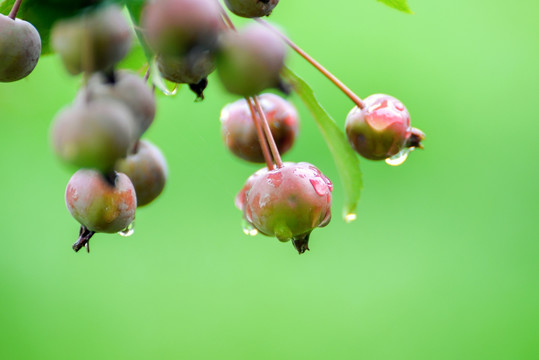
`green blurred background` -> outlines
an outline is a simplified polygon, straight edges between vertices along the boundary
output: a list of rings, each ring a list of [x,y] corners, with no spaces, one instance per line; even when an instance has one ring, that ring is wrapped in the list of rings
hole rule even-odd
[[[302,116],[302,131],[295,147],[285,158],[289,161],[310,161],[335,181],[333,221],[328,227],[312,232],[310,252],[299,257],[292,247],[271,238],[243,236],[239,214],[232,201],[246,178],[259,167],[238,161],[224,149],[219,132],[220,107],[236,98],[226,94],[214,76],[203,103],[193,103],[194,96],[184,87],[175,98],[159,97],[158,117],[146,136],[161,147],[168,160],[171,178],[161,199],[137,212],[136,233],[130,238],[100,234],[93,239],[91,255],[71,251],[79,228],[64,207],[64,188],[73,171],[59,164],[49,148],[48,130],[55,113],[73,99],[81,79],[68,77],[55,56],[41,59],[33,75],[19,83],[0,84],[0,205],[0,359],[390,359],[539,359],[539,238],[537,229],[539,190],[538,172],[539,38],[539,2],[522,0],[511,2],[409,0],[415,15],[406,15],[372,0],[350,1],[283,0],[271,17],[297,42],[362,96],[380,92],[392,94],[407,104],[414,125],[427,133],[426,150],[414,152],[401,168],[363,160],[364,189],[356,222],[346,225],[340,216],[344,193],[330,155],[308,111],[293,96]],[[289,65],[313,86],[320,100],[341,126],[353,103],[293,53]]]

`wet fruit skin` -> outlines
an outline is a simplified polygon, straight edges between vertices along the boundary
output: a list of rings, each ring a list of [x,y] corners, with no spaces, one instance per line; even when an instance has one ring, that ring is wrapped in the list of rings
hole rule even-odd
[[[126,158],[118,161],[115,168],[118,172],[124,173],[129,177],[135,188],[136,192],[138,206],[140,207],[148,204],[158,197],[164,189],[168,173],[165,158],[159,149],[153,144],[146,140],[142,140],[138,143],[136,152],[130,155]]]
[[[38,32],[33,25],[25,21],[18,19],[14,20],[7,16],[0,14],[0,82],[10,82],[19,80],[25,77],[31,73],[37,64],[41,51],[41,40]]]
[[[135,137],[138,138],[146,131],[153,122],[156,112],[156,103],[154,95],[143,79],[139,76],[128,71],[123,70],[121,71],[116,71],[114,77],[114,83],[110,83],[106,77],[101,73],[96,73],[89,79],[86,87],[81,88],[76,98],[75,102],[91,102],[100,99],[115,99],[125,104],[132,113],[136,126],[136,132]]]
[[[383,94],[374,94],[364,99],[365,106],[363,110],[356,107],[351,110],[347,117],[345,127],[348,139],[352,147],[362,156],[368,159],[375,160],[383,160],[396,154],[405,146],[406,141],[410,136],[410,116],[407,110],[399,100],[391,96]]]
[[[105,173],[111,170],[118,159],[125,157],[134,143],[135,127],[132,115],[128,108],[120,102],[108,99],[98,99],[88,103],[75,104],[62,110],[56,117],[51,130],[52,146],[59,158],[68,164],[78,167],[98,169]]]
[[[235,14],[242,17],[250,18],[266,16],[269,16],[273,10],[278,4],[279,0],[225,0],[225,3],[229,10]]]
[[[251,113],[250,109],[246,100],[241,99],[224,107],[221,113],[221,130],[223,139],[229,150],[237,156],[250,162],[261,163],[265,161]],[[284,154],[291,148],[297,136],[298,130],[298,114],[296,109],[291,103],[277,95],[267,93],[259,96],[261,106],[265,114],[272,133],[280,153]]]
[[[85,169],[81,169],[74,174],[67,185],[65,196],[66,205],[70,213],[78,222],[89,230],[96,232],[109,233],[116,233],[126,228],[133,222],[137,205],[135,190],[130,180],[125,174],[117,173],[114,182],[114,186],[109,183],[101,173],[93,170]]]
[[[185,54],[194,47],[198,46],[210,49],[214,47],[217,40],[217,36],[221,28],[222,22],[219,7],[215,0],[156,0],[147,4],[143,11],[141,22],[144,29],[146,40],[156,54],[177,56]]]
[[[300,253],[308,249],[307,244],[309,235],[314,228],[327,225],[331,219],[332,183],[314,166],[308,163],[288,163],[281,168],[263,173],[255,178],[250,189],[246,192],[244,208],[244,216],[257,230],[263,234],[276,237],[282,241],[293,240],[294,244]],[[296,242],[300,242],[300,249]]]
[[[270,88],[279,88],[281,83],[280,73],[283,68],[286,55],[286,47],[279,37],[266,28],[258,24],[252,24],[247,26],[239,32],[229,32],[222,36],[220,43],[220,48],[217,54],[217,72],[226,90],[232,93],[246,97],[256,95]]]
[[[244,207],[247,199],[247,194],[256,180],[261,176],[267,173],[269,168],[263,167],[251,175],[246,181],[243,187],[240,191],[235,198],[235,205],[238,210],[244,211]],[[284,162],[282,166],[290,166],[295,164],[291,162]]]
[[[84,71],[90,73],[100,71],[108,71],[129,52],[131,46],[132,34],[130,25],[123,15],[121,8],[115,5],[110,5],[87,14],[73,18],[59,21],[52,27],[51,38],[52,48],[59,54],[66,69],[74,76]]]

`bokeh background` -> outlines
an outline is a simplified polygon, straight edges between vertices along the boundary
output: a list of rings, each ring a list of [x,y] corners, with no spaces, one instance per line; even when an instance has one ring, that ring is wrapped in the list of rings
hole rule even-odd
[[[219,132],[220,107],[236,98],[225,93],[214,76],[203,103],[193,103],[194,97],[185,87],[176,97],[159,97],[158,117],[146,137],[160,146],[168,159],[170,178],[164,194],[152,205],[138,211],[135,234],[127,239],[114,235],[97,235],[92,241],[92,254],[72,252],[79,227],[64,207],[64,188],[73,171],[60,164],[49,149],[48,131],[55,113],[72,100],[82,80],[68,76],[54,55],[41,59],[33,75],[22,81],[0,86],[0,359],[535,359],[539,358],[539,306],[538,165],[539,2],[522,0],[510,2],[409,0],[415,15],[406,15],[372,0],[282,1],[271,17],[297,42],[362,96],[383,91],[401,99],[411,112],[413,125],[427,132],[426,150],[414,152],[401,168],[363,160],[364,188],[356,223],[346,224],[340,216],[344,196],[331,156],[306,108],[293,96],[302,117],[300,139],[285,160],[313,162],[335,182],[333,223],[311,234],[311,252],[299,257],[290,244],[261,236],[253,238],[242,235],[239,213],[232,200],[246,178],[259,167],[241,162],[225,151]],[[353,103],[292,52],[289,65],[313,86],[320,100],[341,126]]]

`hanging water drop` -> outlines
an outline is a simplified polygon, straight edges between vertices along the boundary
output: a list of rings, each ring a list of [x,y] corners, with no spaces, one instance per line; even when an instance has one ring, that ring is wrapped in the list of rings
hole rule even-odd
[[[393,156],[386,159],[385,158],[385,162],[389,165],[394,166],[398,166],[404,163],[406,160],[409,154],[414,148],[405,148],[400,151],[400,152]]]
[[[356,220],[357,218],[357,214],[353,213],[348,213],[350,214],[345,215],[344,219],[346,223],[350,223]]]
[[[128,237],[134,234],[134,220],[128,227],[123,230],[117,233],[120,235],[124,237]]]
[[[245,235],[251,236],[255,236],[258,234],[258,230],[249,222],[245,219],[242,219],[242,228]]]

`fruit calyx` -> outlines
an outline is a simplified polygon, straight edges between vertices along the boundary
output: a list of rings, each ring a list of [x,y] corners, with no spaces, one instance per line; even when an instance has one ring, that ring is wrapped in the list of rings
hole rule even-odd
[[[88,253],[90,252],[89,243],[90,239],[92,238],[95,233],[95,232],[88,229],[83,225],[81,225],[78,240],[74,243],[72,247],[75,252],[77,252],[84,247],[85,247]]]

